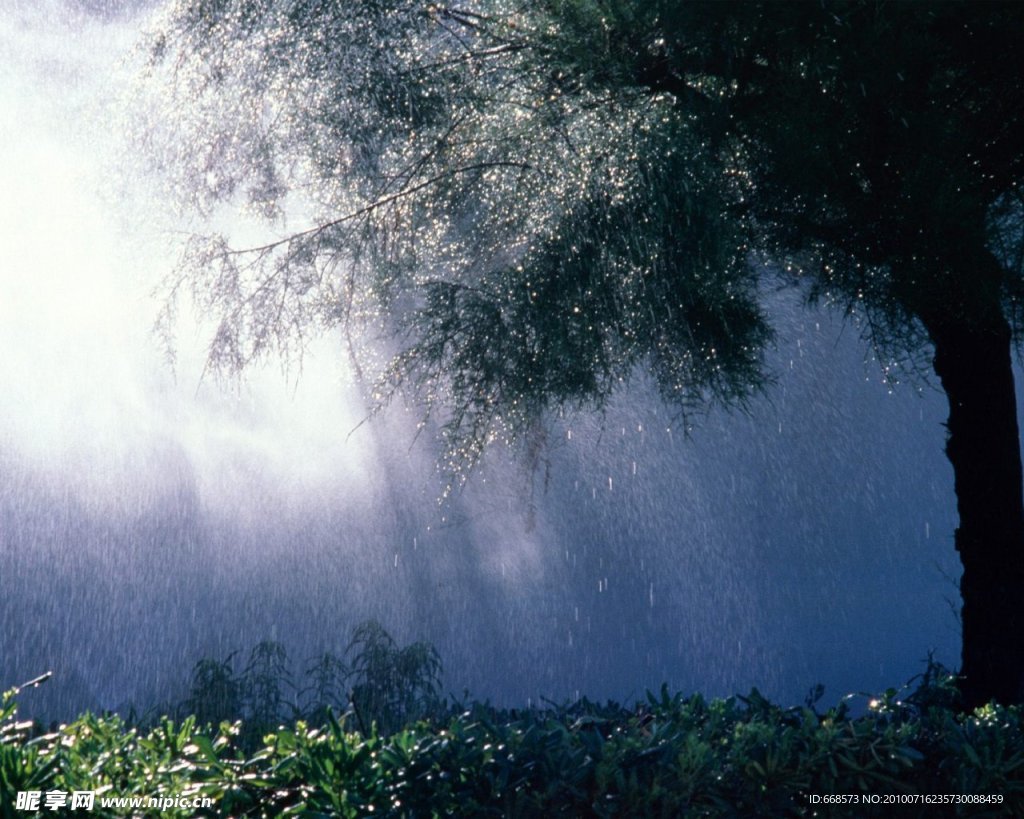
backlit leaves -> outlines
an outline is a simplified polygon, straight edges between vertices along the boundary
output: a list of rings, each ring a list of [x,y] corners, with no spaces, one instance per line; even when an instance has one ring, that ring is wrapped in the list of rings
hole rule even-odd
[[[339,5],[326,2],[203,3],[181,0],[157,34],[152,75],[182,114],[184,137],[169,164],[199,207],[210,213],[222,202],[247,203],[265,215],[294,209],[305,214],[303,228],[278,227],[278,237],[249,247],[218,237],[197,243],[167,287],[170,297],[188,292],[217,328],[210,349],[211,365],[233,373],[272,352],[296,356],[309,334],[341,325],[351,338],[384,332],[395,355],[379,371],[373,395],[380,406],[399,390],[421,402],[446,432],[448,466],[457,474],[492,440],[516,440],[550,409],[600,406],[641,367],[652,371],[665,397],[685,410],[712,401],[741,402],[760,381],[760,349],[769,335],[754,298],[747,222],[735,212],[737,177],[724,173],[708,143],[691,127],[692,112],[675,96],[628,83],[612,86],[572,71],[574,42],[563,41],[559,18],[538,7],[529,12],[501,1],[454,7],[397,0]]]

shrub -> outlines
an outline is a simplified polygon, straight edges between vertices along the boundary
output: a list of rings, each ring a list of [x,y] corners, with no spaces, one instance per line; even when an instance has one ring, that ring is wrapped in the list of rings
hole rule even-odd
[[[895,689],[869,699],[858,716],[850,698],[820,714],[811,705],[783,709],[756,692],[717,701],[662,691],[632,708],[586,701],[548,709],[503,710],[473,702],[441,719],[411,723],[385,736],[375,723],[366,731],[355,731],[355,716],[327,717],[317,728],[304,720],[269,733],[255,749],[246,748],[240,723],[201,726],[192,716],[180,721],[163,720],[143,731],[116,717],[85,715],[54,733],[34,736],[28,724],[15,721],[14,690],[5,695],[0,718],[0,811],[5,816],[31,816],[12,809],[17,790],[90,790],[114,796],[177,794],[209,796],[216,801],[213,810],[164,811],[161,815],[400,817],[440,816],[577,817],[867,817],[1024,816],[1024,742],[1020,708],[990,705],[966,714],[956,711],[949,697],[950,676],[933,673],[905,697]],[[370,644],[391,658],[380,667],[395,675],[398,649],[378,632],[365,632],[375,640],[356,643],[362,653]],[[365,664],[366,679],[395,680]],[[133,811],[107,808],[98,815],[129,815]],[[924,797],[956,796],[939,805]]]

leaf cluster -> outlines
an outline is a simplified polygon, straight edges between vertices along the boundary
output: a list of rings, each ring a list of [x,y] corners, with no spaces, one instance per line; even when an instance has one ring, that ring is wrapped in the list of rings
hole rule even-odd
[[[380,408],[400,393],[419,402],[444,431],[448,472],[461,473],[490,441],[517,441],[551,410],[600,407],[640,369],[652,373],[666,399],[684,411],[711,402],[742,403],[762,382],[761,349],[771,336],[756,300],[748,222],[734,204],[743,179],[724,170],[680,99],[631,82],[612,87],[574,70],[574,49],[589,45],[565,33],[560,10],[493,0],[455,7],[404,0],[347,4],[316,2],[210,3],[181,0],[155,37],[153,82],[163,84],[185,135],[175,134],[172,166],[202,211],[226,202],[283,205],[301,198],[310,226],[244,247],[218,235],[196,240],[167,287],[168,309],[188,295],[216,325],[209,351],[212,366],[234,374],[272,352],[297,355],[310,334],[340,326],[354,347],[359,371],[370,371],[372,406]],[[361,333],[385,337],[383,362],[357,343]]]
[[[356,732],[330,714],[320,728],[303,722],[270,733],[256,750],[241,748],[239,724],[200,727],[192,716],[177,723],[164,719],[147,731],[130,728],[119,718],[86,715],[50,734],[30,739],[24,730],[12,730],[12,699],[5,700],[0,762],[0,800],[5,815],[12,815],[13,794],[26,788],[93,789],[111,795],[196,794],[214,797],[216,808],[198,815],[269,816],[671,816],[675,817],[892,816],[892,805],[811,804],[809,795],[997,794],[1002,801],[900,807],[900,816],[1016,816],[1024,807],[1024,738],[1019,707],[988,706],[966,714],[950,708],[948,697],[955,688],[947,673],[937,669],[909,694],[891,690],[871,699],[864,714],[853,716],[848,700],[822,714],[808,707],[782,708],[758,694],[709,701],[661,690],[633,708],[588,702],[521,711],[470,703],[442,722],[413,724],[384,738],[378,731]]]
[[[419,641],[400,648],[378,621],[369,620],[356,625],[346,650],[340,656],[329,651],[307,661],[304,685],[295,681],[285,647],[277,641],[262,641],[251,650],[247,664],[236,673],[234,651],[221,661],[204,657],[194,667],[189,694],[174,711],[194,718],[199,725],[216,725],[225,721],[241,720],[240,744],[254,748],[263,736],[285,723],[301,719],[317,725],[325,721],[329,713],[348,713],[365,733],[372,728],[385,736],[416,720],[442,711],[441,685],[442,663],[433,645]]]
[[[1016,3],[690,2],[623,0],[479,0],[459,6],[403,0],[340,4],[319,0],[178,0],[152,42],[153,79],[162,83],[181,129],[156,152],[201,210],[240,201],[273,215],[302,200],[307,225],[246,246],[219,235],[198,241],[168,285],[168,311],[185,292],[216,325],[208,354],[214,368],[234,374],[273,352],[298,357],[311,334],[342,327],[377,410],[399,394],[417,401],[443,431],[445,471],[458,478],[492,441],[518,441],[551,411],[599,409],[641,369],[653,375],[666,399],[684,413],[717,401],[739,406],[766,381],[760,352],[772,337],[757,297],[769,269],[856,319],[884,359],[923,372],[929,339],[949,325],[1019,323],[1022,288],[1021,146],[1024,142],[1024,15]]]

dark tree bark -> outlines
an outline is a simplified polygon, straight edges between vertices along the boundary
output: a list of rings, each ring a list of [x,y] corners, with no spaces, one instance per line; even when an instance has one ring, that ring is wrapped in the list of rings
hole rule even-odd
[[[962,693],[964,706],[970,709],[994,699],[1005,704],[1021,702],[1024,691],[1024,490],[1012,360],[1012,332],[995,295],[985,305],[977,294],[993,291],[983,286],[958,304],[954,302],[938,316],[923,317],[935,349],[934,367],[949,400],[947,455],[953,467],[959,519],[954,541],[964,569],[960,584],[962,599]]]

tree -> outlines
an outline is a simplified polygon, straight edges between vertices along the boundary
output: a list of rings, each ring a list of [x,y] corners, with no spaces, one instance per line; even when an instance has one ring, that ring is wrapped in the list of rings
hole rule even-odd
[[[1024,41],[1024,14],[1018,4],[892,4],[868,3],[748,4],[722,9],[704,5],[651,7],[644,25],[628,27],[662,43],[652,54],[631,43],[632,74],[650,89],[697,85],[711,77],[723,98],[703,119],[726,134],[727,145],[740,152],[751,190],[746,198],[759,249],[814,283],[812,292],[864,314],[874,343],[897,353],[933,352],[932,365],[950,402],[947,454],[953,467],[960,520],[955,543],[962,560],[963,693],[968,706],[991,699],[1016,703],[1024,694],[1024,615],[1017,599],[1024,586],[1024,506],[1011,344],[1020,317],[1022,181],[1024,130],[1021,45]]]
[[[174,168],[200,211],[235,196],[274,216],[286,192],[299,190],[317,216],[311,228],[238,251],[221,236],[197,238],[170,287],[169,321],[179,293],[186,291],[219,323],[209,352],[212,365],[233,373],[273,350],[294,355],[312,329],[369,325],[405,342],[375,380],[377,402],[386,403],[400,386],[414,393],[443,423],[449,469],[457,475],[477,459],[488,440],[521,438],[548,409],[568,405],[599,406],[640,364],[649,366],[666,398],[685,408],[711,401],[741,402],[760,378],[760,350],[769,334],[756,299],[742,222],[728,212],[730,179],[688,155],[699,135],[671,111],[670,97],[581,85],[541,42],[543,17],[527,17],[499,4],[488,15],[399,0],[339,5],[329,2],[181,3],[153,46],[160,63],[171,65],[172,98],[185,139],[152,150]]]
[[[1011,4],[718,3],[624,0],[482,0],[458,7],[399,0],[338,4],[321,0],[179,0],[153,40],[154,78],[166,77],[173,100],[188,99],[184,140],[157,146],[201,211],[241,198],[272,219],[300,199],[312,225],[241,250],[219,235],[196,241],[169,287],[168,320],[183,291],[219,323],[209,352],[213,365],[235,372],[274,349],[295,355],[310,331],[345,327],[354,351],[359,326],[383,330],[395,345],[374,382],[378,404],[405,389],[442,421],[449,469],[460,475],[493,439],[519,440],[553,409],[598,408],[640,370],[652,374],[666,400],[685,411],[711,402],[740,403],[765,383],[760,353],[771,334],[757,301],[758,277],[780,276],[864,318],[873,343],[912,362],[933,350],[933,368],[950,400],[948,453],[954,469],[960,518],[956,542],[963,564],[963,688],[966,704],[1019,701],[1024,693],[1024,622],[1013,597],[1024,587],[1024,504],[1010,352],[1021,280],[1022,29],[1024,14]]]

